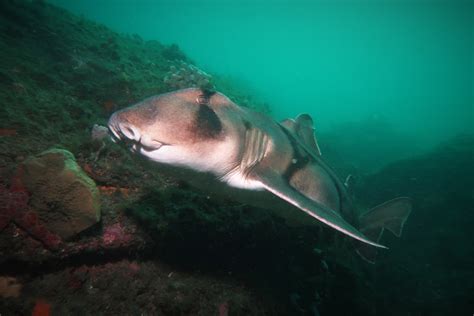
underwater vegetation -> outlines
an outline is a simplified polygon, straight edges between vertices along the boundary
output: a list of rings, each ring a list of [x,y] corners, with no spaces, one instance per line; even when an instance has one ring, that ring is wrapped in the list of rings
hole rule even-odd
[[[458,137],[421,156],[405,158],[375,169],[361,154],[358,165],[348,165],[346,158],[356,145],[324,145],[342,143],[340,135],[324,135],[323,154],[326,146],[330,161],[343,176],[354,171],[354,193],[358,206],[363,209],[398,195],[410,196],[415,204],[401,240],[389,237],[383,240],[391,249],[381,252],[376,265],[368,265],[356,256],[348,239],[324,227],[317,229],[291,227],[270,212],[230,200],[218,201],[164,175],[150,163],[131,155],[108,139],[97,125],[105,125],[112,112],[154,95],[171,91],[182,85],[211,84],[238,104],[269,113],[272,107],[242,89],[238,82],[199,69],[176,45],[167,46],[155,41],[144,41],[139,36],[118,34],[101,25],[39,1],[0,1],[0,184],[0,315],[130,314],[173,315],[424,315],[471,314],[474,309],[474,245],[470,242],[471,228],[474,224],[472,183],[474,138],[470,136]],[[359,138],[384,128],[363,126]],[[397,139],[388,130],[386,138]],[[176,81],[168,81],[174,73]]]

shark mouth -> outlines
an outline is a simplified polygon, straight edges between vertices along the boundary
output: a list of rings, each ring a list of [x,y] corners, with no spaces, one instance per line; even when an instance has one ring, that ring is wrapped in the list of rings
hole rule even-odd
[[[154,140],[144,142],[141,135],[139,135],[133,127],[125,126],[119,126],[113,123],[108,126],[111,133],[111,138],[113,142],[122,144],[131,151],[137,153],[148,153],[159,150],[162,146],[166,145],[164,143]]]

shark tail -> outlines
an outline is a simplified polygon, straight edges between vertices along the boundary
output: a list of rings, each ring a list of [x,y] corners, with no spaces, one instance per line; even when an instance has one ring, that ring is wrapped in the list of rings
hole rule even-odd
[[[372,240],[378,243],[382,236],[385,229],[393,233],[395,236],[400,237],[402,233],[404,225],[411,212],[412,207],[410,198],[400,197],[386,202],[373,208],[360,216],[359,221],[360,226],[359,230],[366,236]],[[375,263],[378,248],[366,244],[359,243],[356,250],[363,259],[371,263]]]

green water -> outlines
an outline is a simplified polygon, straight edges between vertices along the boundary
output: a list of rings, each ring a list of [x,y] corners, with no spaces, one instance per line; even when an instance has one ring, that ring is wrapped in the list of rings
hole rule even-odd
[[[304,111],[314,115],[319,130],[324,131],[343,122],[364,120],[369,117],[383,117],[403,133],[409,134],[413,141],[431,144],[447,139],[458,133],[473,132],[473,2],[467,1],[211,1],[133,1],[91,0],[75,1],[53,0],[52,2],[94,20],[102,22],[120,32],[138,34],[145,39],[156,39],[164,43],[177,43],[203,70],[232,76],[242,80],[269,103],[276,118],[293,117]]]
[[[51,1],[84,16],[80,17],[39,0],[0,0],[0,181],[0,315],[46,314],[183,315],[470,315],[474,309],[474,245],[472,239],[474,192],[473,80],[473,5],[463,1],[389,1],[266,2],[128,1]],[[151,163],[108,141],[103,129],[93,124],[105,125],[112,113],[149,96],[177,88],[165,80],[171,65],[179,67],[181,58],[195,62],[198,67],[213,75],[216,86],[240,104],[266,111],[266,101],[273,117],[280,119],[308,111],[315,119],[323,158],[343,180],[351,173],[349,193],[360,212],[397,197],[411,197],[414,206],[400,239],[385,233],[381,243],[390,248],[379,252],[375,266],[357,258],[353,243],[331,228],[295,227],[270,212],[232,201],[214,199],[166,176]],[[64,148],[101,192],[100,224],[84,218],[91,226],[77,233],[80,210],[63,208],[80,195],[62,185],[62,158],[38,158],[51,148]],[[74,234],[64,241],[58,233]],[[125,34],[116,34],[101,23]],[[185,54],[173,47],[176,42]]]

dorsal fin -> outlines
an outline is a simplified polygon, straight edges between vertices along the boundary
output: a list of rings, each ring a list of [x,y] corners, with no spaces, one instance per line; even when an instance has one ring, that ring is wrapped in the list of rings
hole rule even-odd
[[[354,180],[354,176],[353,178],[352,174],[349,174],[346,178],[344,182],[345,187],[349,190],[350,189],[352,188]]]
[[[280,124],[295,135],[296,135],[296,124],[295,120],[291,119],[286,119],[280,122]]]
[[[354,185],[355,179],[350,173],[346,178],[344,182],[344,185],[348,194],[352,197],[354,196]]]
[[[321,156],[321,152],[315,134],[314,124],[312,119],[309,114],[300,114],[296,119],[296,133],[303,141],[305,145],[306,145],[312,150],[319,156]]]
[[[295,121],[301,126],[304,126],[313,129],[314,127],[314,123],[310,115],[305,113],[303,114],[298,115]]]
[[[295,120],[291,119],[285,119],[279,123],[284,127],[300,140],[300,142],[306,146],[307,150],[310,150],[312,154],[317,156],[321,156],[321,152],[314,133],[314,126],[312,118],[307,114],[301,114]]]

